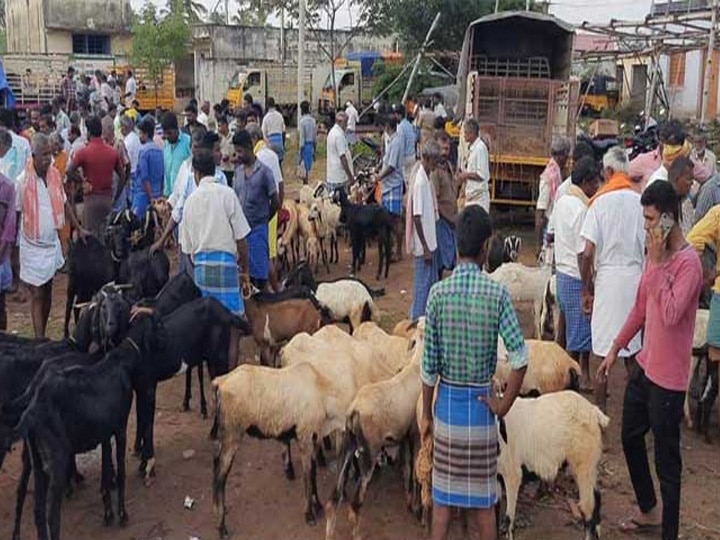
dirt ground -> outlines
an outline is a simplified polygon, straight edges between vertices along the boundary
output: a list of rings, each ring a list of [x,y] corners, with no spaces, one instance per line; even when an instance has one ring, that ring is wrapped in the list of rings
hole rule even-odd
[[[63,507],[63,538],[78,540],[180,540],[217,538],[216,520],[212,512],[211,482],[213,445],[209,439],[210,421],[203,421],[199,413],[197,384],[194,380],[192,412],[180,412],[185,377],[179,377],[160,385],[155,435],[156,439],[157,476],[150,487],[144,486],[135,472],[139,461],[129,455],[127,496],[129,520],[127,528],[103,527],[100,493],[100,460],[98,451],[79,458],[80,470],[87,477],[84,485]],[[282,473],[281,448],[277,442],[245,438],[228,482],[228,524],[232,537],[256,540],[324,539],[324,519],[314,529],[305,525],[302,510],[302,480],[287,481]],[[720,539],[720,438],[715,419],[712,426],[713,444],[709,445],[685,429],[682,442],[684,460],[681,538],[696,540]],[[652,535],[637,536],[620,534],[616,523],[632,510],[633,496],[621,449],[619,431],[624,373],[617,368],[611,376],[609,410],[611,423],[607,436],[607,450],[602,459],[599,484],[602,492],[603,538],[660,538]],[[364,538],[376,540],[425,539],[425,531],[406,510],[399,474],[390,467],[380,468],[370,487],[362,515]],[[526,487],[517,511],[527,524],[516,532],[517,540],[578,540],[584,535],[570,512],[568,500],[577,496],[572,483],[562,474],[552,494],[537,501]],[[385,314],[383,324],[387,330],[398,320],[406,317],[411,302],[412,266],[408,259],[391,266],[388,280],[375,281],[376,247],[368,248],[368,262],[360,276],[374,287],[384,286],[387,294],[377,302]],[[18,446],[0,471],[0,538],[11,537],[20,454]],[[50,336],[60,338],[66,278],[61,274],[56,281],[50,329]],[[30,326],[27,304],[10,304],[10,330],[28,333]],[[335,465],[332,460],[328,468],[319,470],[319,492],[324,501],[330,494]],[[24,539],[36,538],[32,517],[32,486],[26,503],[22,527]],[[342,276],[348,273],[349,248],[341,242],[341,258],[328,277]],[[533,251],[530,230],[513,228],[525,238],[522,261],[530,264]],[[338,520],[338,539],[351,538],[344,506]],[[241,344],[243,361],[257,362],[253,345],[245,340]],[[518,306],[528,336],[532,325],[527,306]],[[192,511],[182,508],[186,494],[197,501]],[[453,524],[452,539],[464,537],[458,523]],[[128,431],[132,439],[135,429],[133,413]],[[195,452],[188,460],[182,457],[187,449]]]

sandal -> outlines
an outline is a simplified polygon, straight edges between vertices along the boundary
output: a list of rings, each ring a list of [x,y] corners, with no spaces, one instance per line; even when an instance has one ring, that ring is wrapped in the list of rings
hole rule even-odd
[[[661,526],[661,523],[645,523],[637,521],[636,517],[632,516],[624,519],[619,522],[620,531],[624,533],[637,533],[657,531]]]

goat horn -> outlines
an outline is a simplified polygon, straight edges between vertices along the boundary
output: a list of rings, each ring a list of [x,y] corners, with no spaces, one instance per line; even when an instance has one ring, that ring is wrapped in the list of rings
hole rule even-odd
[[[116,290],[120,291],[124,290],[128,290],[134,288],[134,285],[132,284],[118,284],[113,286]]]

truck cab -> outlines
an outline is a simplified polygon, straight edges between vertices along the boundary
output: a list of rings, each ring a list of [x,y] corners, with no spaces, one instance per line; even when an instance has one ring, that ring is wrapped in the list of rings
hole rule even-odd
[[[341,107],[350,100],[356,104],[360,103],[360,74],[359,70],[351,68],[336,69],[335,68],[335,76],[339,99],[336,99],[336,94],[333,85],[332,73],[329,72],[321,90],[319,109],[321,113],[325,114],[335,110],[336,103],[339,103]]]
[[[244,95],[248,93],[253,96],[253,100],[261,105],[264,110],[266,99],[266,75],[265,70],[259,69],[240,69],[235,74],[230,82],[226,97],[232,107],[236,108],[242,106],[243,99]]]

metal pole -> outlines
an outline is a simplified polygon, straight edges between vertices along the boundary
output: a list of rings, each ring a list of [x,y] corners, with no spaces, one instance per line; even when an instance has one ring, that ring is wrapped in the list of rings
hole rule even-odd
[[[526,0],[525,11],[530,11],[530,0]]]
[[[280,56],[281,64],[284,64],[285,60],[285,11],[282,7],[280,14]]]
[[[704,77],[702,101],[702,108],[700,121],[701,125],[705,124],[707,117],[708,104],[709,104],[710,87],[712,80],[712,75],[714,59],[715,36],[716,28],[718,4],[718,0],[713,0],[712,7],[711,22],[705,66]]]
[[[420,61],[424,53],[430,42],[430,38],[438,24],[441,14],[442,13],[438,12],[427,34],[424,42],[417,56],[404,93],[401,102],[404,106],[407,101],[412,83],[418,71]]]
[[[380,100],[399,80],[406,73],[409,68],[411,64],[407,63],[400,72],[387,87],[384,88],[381,92],[377,94],[371,103],[359,114],[359,118],[362,118],[367,112],[373,108],[376,103],[380,101]]]
[[[496,0],[495,3],[495,8],[494,12],[497,13],[498,13],[499,9],[499,0]]]
[[[305,27],[306,9],[305,0],[299,0],[298,41],[298,50],[297,95],[297,125],[299,129],[301,115],[300,104],[303,100],[304,78],[305,35]],[[298,152],[302,151],[299,147]]]

